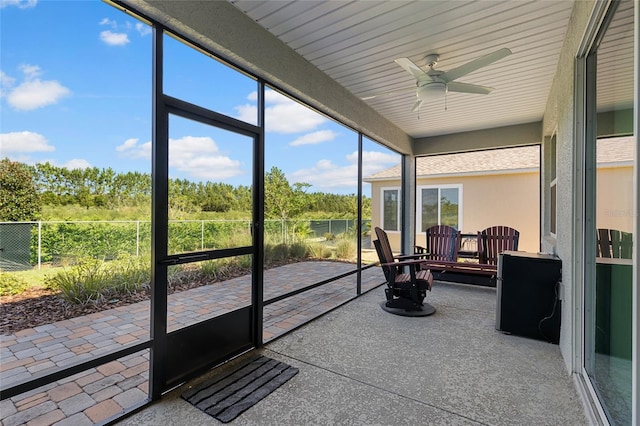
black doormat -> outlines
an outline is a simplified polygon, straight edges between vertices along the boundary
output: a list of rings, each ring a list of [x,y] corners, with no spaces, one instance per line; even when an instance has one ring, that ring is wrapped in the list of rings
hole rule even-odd
[[[224,423],[230,422],[243,412],[261,400],[298,373],[298,369],[276,360],[264,356],[260,357],[239,368],[225,377],[216,377],[202,383],[184,392],[181,397],[201,410]]]

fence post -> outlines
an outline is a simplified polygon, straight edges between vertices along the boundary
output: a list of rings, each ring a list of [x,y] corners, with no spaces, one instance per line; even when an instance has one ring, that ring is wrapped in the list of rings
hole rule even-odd
[[[136,222],[136,257],[139,257],[140,236],[140,222],[138,219]]]
[[[42,222],[40,221],[38,221],[38,270],[42,269],[41,268],[41,240],[42,226]]]
[[[201,250],[204,250],[204,220],[201,220]]]

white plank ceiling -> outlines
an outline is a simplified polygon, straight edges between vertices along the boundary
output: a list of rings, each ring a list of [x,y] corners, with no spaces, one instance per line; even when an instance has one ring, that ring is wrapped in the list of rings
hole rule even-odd
[[[476,1],[448,0],[396,1],[268,1],[228,0],[234,5],[301,55],[357,96],[364,97],[389,92],[395,93],[376,97],[366,102],[413,137],[422,137],[538,121],[542,118],[573,4],[573,0],[509,1],[481,0]],[[426,69],[425,54],[433,53],[441,55],[436,69],[447,71],[503,47],[509,48],[513,54],[486,67],[462,77],[458,81],[493,87],[494,91],[488,95],[448,93],[446,109],[443,101],[421,106],[420,112],[410,112],[416,99],[414,78],[393,61],[397,58],[406,57]]]

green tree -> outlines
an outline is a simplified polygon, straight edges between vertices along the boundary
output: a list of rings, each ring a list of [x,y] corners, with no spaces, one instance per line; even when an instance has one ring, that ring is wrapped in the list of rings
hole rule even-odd
[[[202,211],[226,212],[237,208],[237,201],[234,192],[233,186],[228,184],[207,182],[206,184],[199,183],[198,188],[198,198],[201,200],[200,203]]]
[[[237,209],[242,212],[251,212],[253,203],[252,187],[241,185],[234,189],[234,194],[236,199],[237,205]]]
[[[37,190],[34,170],[26,165],[18,162],[10,161],[7,157],[0,162],[0,221],[29,221],[38,219],[41,211],[41,204],[39,194]]]
[[[265,213],[268,218],[277,218],[285,221],[299,214],[303,209],[306,198],[305,189],[310,186],[309,184],[299,183],[294,184],[294,188],[290,185],[283,172],[278,167],[273,167],[270,171],[265,174]]]

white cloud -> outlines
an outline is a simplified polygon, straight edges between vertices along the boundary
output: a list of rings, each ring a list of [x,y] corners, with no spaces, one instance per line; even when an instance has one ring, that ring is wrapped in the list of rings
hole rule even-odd
[[[130,41],[126,33],[116,33],[109,30],[104,31],[100,32],[100,39],[105,43],[112,46],[122,46],[128,44]]]
[[[13,87],[15,83],[16,79],[8,75],[2,71],[0,71],[0,97],[4,97],[9,89]]]
[[[136,22],[135,27],[139,34],[144,37],[152,33],[152,31],[151,27],[145,24],[141,23],[137,23]]]
[[[330,160],[324,159],[320,160],[312,167],[298,170],[287,176],[288,179],[293,182],[302,182],[311,184],[315,190],[334,190],[337,188],[353,188],[354,192],[357,187],[357,163],[358,153],[355,151],[345,157],[348,164],[340,166],[334,163]],[[394,165],[398,164],[399,156],[375,151],[363,151],[363,175],[367,176]]]
[[[385,168],[399,164],[400,160],[400,156],[397,154],[386,153],[377,151],[363,151],[363,166],[367,166],[370,168],[378,169],[375,171],[379,171]],[[357,161],[357,152],[354,152],[348,156],[349,161]]]
[[[339,134],[331,130],[321,130],[304,135],[296,139],[289,144],[291,146],[297,146],[304,145],[317,144],[330,141],[335,139]]]
[[[61,166],[71,170],[76,169],[83,169],[90,168],[91,164],[86,160],[82,159],[71,159]]]
[[[100,26],[107,26],[111,28],[110,30],[105,30],[100,32],[100,39],[105,43],[112,46],[123,46],[131,42],[129,35],[131,32],[136,31],[142,37],[149,35],[152,31],[151,27],[145,24],[138,22],[134,24],[128,21],[119,24],[116,20],[112,20],[108,18],[103,18],[99,23]]]
[[[246,104],[244,105],[236,106],[234,109],[237,111],[236,118],[245,122],[253,124],[257,124],[257,105]]]
[[[109,26],[115,29],[117,28],[117,23],[115,20],[111,20],[108,18],[104,18],[100,21],[99,25],[104,26]]]
[[[3,8],[9,6],[16,6],[21,9],[26,9],[34,7],[37,5],[37,0],[0,0],[0,8]]]
[[[129,150],[130,149],[135,148],[136,145],[139,139],[135,138],[132,138],[128,139],[122,144],[116,147],[116,151],[120,152]],[[150,144],[149,142],[149,146],[150,148]]]
[[[57,103],[60,99],[70,94],[70,90],[62,85],[58,81],[52,80],[41,81],[39,78],[42,73],[41,68],[35,65],[24,64],[19,67],[24,75],[24,81],[14,88],[15,79],[2,72],[2,91],[3,97],[6,97],[10,106],[17,110],[26,111],[37,109],[49,105]]]
[[[265,123],[267,132],[282,133],[295,133],[311,131],[327,121],[325,117],[308,108],[273,90],[267,90],[265,93]],[[250,123],[255,123],[257,115],[257,105],[245,104],[235,108],[238,113],[237,118]],[[248,96],[248,100],[254,102],[257,100],[257,93],[253,92]]]
[[[59,99],[70,94],[69,90],[56,81],[46,81],[34,80],[25,82],[20,85],[11,91],[7,98],[10,105],[15,109],[25,111],[37,109],[49,105],[57,103]]]
[[[214,140],[209,137],[202,137],[186,136],[179,139],[170,139],[169,167],[185,173],[196,178],[204,180],[221,180],[240,175],[245,173],[240,162],[222,154]],[[151,142],[138,143],[138,139],[129,139],[115,149],[127,158],[151,160]]]
[[[302,182],[311,184],[315,190],[332,190],[336,188],[354,188],[354,192],[357,185],[357,164],[350,164],[343,166],[338,165],[329,160],[324,159],[318,161],[313,167],[305,169],[298,170],[287,176],[293,182]]]
[[[26,131],[14,132],[0,134],[0,152],[3,156],[7,153],[30,152],[43,152],[54,151],[56,147],[49,145],[47,139],[42,135],[37,133]]]
[[[33,80],[40,76],[42,72],[39,66],[35,65],[25,64],[19,65],[19,69],[23,72],[25,80]]]
[[[138,144],[139,139],[135,138],[130,138],[132,139],[127,139],[124,143],[116,147],[116,151],[124,153],[122,155],[125,157],[133,159],[144,159],[151,160],[151,142],[149,141],[145,143]]]

